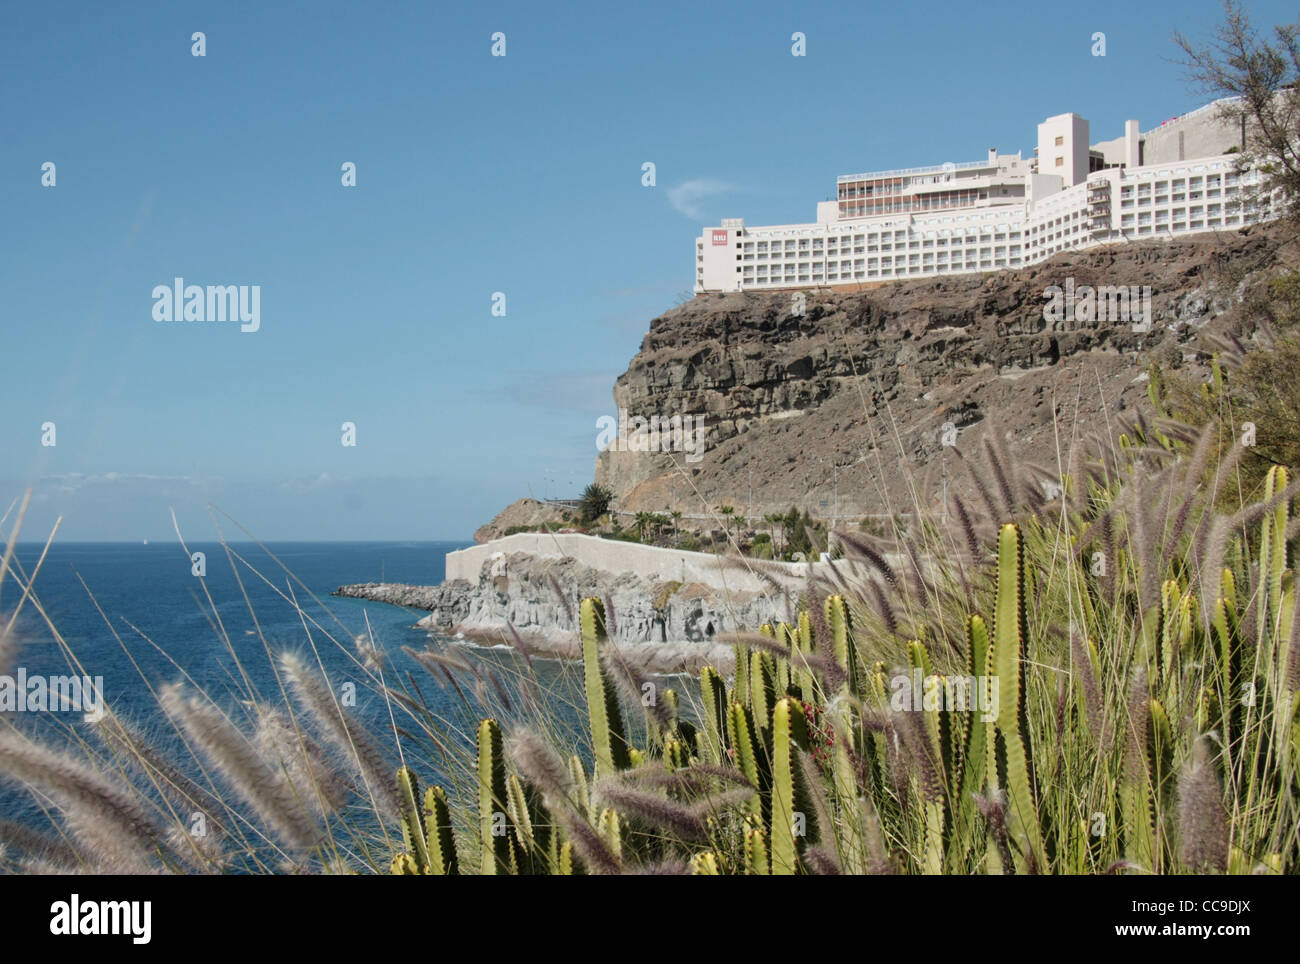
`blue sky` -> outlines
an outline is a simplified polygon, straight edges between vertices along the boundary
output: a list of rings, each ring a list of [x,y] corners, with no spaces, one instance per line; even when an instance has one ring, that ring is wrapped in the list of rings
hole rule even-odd
[[[1203,103],[1176,63],[1173,29],[1204,38],[1222,14],[1215,2],[1097,3],[1059,8],[1019,3],[805,4],[749,3],[562,4],[290,3],[4,3],[0,13],[0,288],[4,323],[0,393],[0,512],[29,485],[36,486],[23,537],[40,539],[62,515],[62,539],[165,539],[174,507],[188,538],[211,537],[210,503],[263,539],[458,539],[520,495],[571,495],[592,478],[597,416],[614,413],[611,391],[649,325],[692,284],[693,240],[702,226],[735,215],[752,224],[810,221],[840,173],[981,158],[988,147],[1031,155],[1038,120],[1068,110],[1090,118],[1093,141],[1120,136],[1124,118],[1139,117],[1144,130]],[[151,290],[180,275],[189,283],[261,285],[261,329],[153,321]],[[1295,18],[1280,2],[1250,5],[1257,26]],[[1092,32],[1106,32],[1107,56],[1090,55]],[[807,56],[790,56],[792,32],[806,34]],[[356,423],[357,446],[340,445],[342,422]],[[357,187],[340,185],[343,162],[356,163]],[[489,55],[494,31],[506,33],[506,57]],[[657,186],[641,186],[642,162],[656,163]],[[206,33],[206,57],[191,56],[192,32]],[[41,186],[41,165],[56,163],[56,187]],[[44,422],[56,423],[56,446],[40,445]],[[490,313],[495,291],[506,293],[506,317]]]

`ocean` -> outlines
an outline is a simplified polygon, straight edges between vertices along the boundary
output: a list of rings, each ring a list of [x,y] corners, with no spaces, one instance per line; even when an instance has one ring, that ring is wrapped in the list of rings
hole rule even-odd
[[[455,723],[451,736],[472,754],[471,734],[485,710],[471,681],[461,680],[460,692],[433,676],[402,651],[402,647],[464,650],[464,645],[413,627],[424,612],[373,602],[328,596],[340,585],[373,581],[433,584],[443,581],[445,553],[467,544],[443,542],[301,542],[229,544],[234,563],[220,544],[189,543],[188,551],[205,553],[206,576],[197,579],[185,548],[171,544],[73,543],[52,545],[34,582],[36,598],[81,665],[71,667],[37,608],[29,599],[17,621],[20,646],[16,663],[29,677],[39,674],[102,677],[106,701],[116,713],[159,735],[162,747],[179,752],[151,691],[164,684],[187,679],[228,707],[247,699],[241,672],[222,639],[227,637],[254,689],[272,705],[283,701],[266,651],[297,650],[314,662],[311,641],[337,694],[346,683],[355,680],[356,714],[375,731],[395,762],[397,757],[388,704],[357,669],[355,639],[367,632],[388,658],[388,679],[409,673],[430,711]],[[581,666],[552,660],[533,660],[533,670],[550,707],[558,708],[565,728],[580,725]],[[64,739],[87,730],[79,712],[24,712],[3,714],[16,726],[40,738]],[[497,669],[505,699],[518,710],[517,674],[525,670],[522,657],[509,647],[472,647],[472,658]],[[34,804],[28,793],[0,783],[0,815],[32,816]],[[0,589],[0,618],[6,619],[22,595],[16,581],[7,577]],[[30,576],[43,546],[23,543],[16,548],[16,564]],[[409,745],[402,750],[425,782],[438,776],[432,755],[412,758]],[[487,698],[498,716],[502,707],[495,689]],[[295,596],[308,617],[308,625],[288,598]]]

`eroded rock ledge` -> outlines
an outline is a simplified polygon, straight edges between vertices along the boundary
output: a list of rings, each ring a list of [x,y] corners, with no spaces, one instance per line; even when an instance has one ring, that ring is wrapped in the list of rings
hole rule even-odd
[[[476,583],[455,579],[436,586],[372,583],[342,586],[333,595],[393,604],[428,611],[415,625],[445,636],[460,634],[476,643],[517,645],[520,639],[537,655],[576,659],[580,652],[577,621],[579,601],[593,595],[606,601],[611,639],[628,661],[648,672],[694,672],[707,663],[729,673],[733,662],[731,645],[717,642],[719,634],[756,629],[764,622],[792,618],[788,608],[795,601],[776,594],[714,588],[702,583],[659,582],[628,572],[602,572],[569,558],[542,558],[516,553],[483,565]]]

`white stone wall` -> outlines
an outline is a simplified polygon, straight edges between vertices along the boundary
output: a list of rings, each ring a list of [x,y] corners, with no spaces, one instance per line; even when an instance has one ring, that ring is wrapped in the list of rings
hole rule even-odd
[[[772,587],[746,568],[746,562],[758,565],[754,560],[733,560],[726,566],[720,565],[721,557],[712,554],[641,545],[574,533],[520,533],[446,554],[446,578],[477,583],[483,564],[492,559],[494,567],[513,553],[524,553],[539,557],[570,557],[587,566],[611,573],[628,571],[661,581],[700,582],[715,588],[756,592],[770,592]],[[792,586],[803,582],[807,568],[802,564],[763,562],[765,572],[782,574],[792,580]]]

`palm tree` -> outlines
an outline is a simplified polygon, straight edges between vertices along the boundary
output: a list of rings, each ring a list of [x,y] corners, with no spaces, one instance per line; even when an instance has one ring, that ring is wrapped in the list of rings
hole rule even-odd
[[[674,532],[674,544],[680,546],[680,522],[683,516],[682,512],[674,509],[669,514],[672,520]]]
[[[585,487],[580,500],[580,509],[583,523],[590,523],[601,517],[608,511],[613,498],[613,492],[606,487],[593,483]]]
[[[717,510],[723,517],[724,533],[729,539],[730,535],[730,530],[731,518],[735,512],[735,507],[728,505],[720,505]]]

